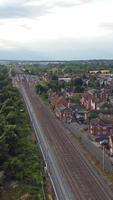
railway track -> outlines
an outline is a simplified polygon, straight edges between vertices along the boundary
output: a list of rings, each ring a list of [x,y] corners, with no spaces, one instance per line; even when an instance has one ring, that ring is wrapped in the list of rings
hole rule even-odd
[[[98,175],[95,171],[95,169],[84,156],[78,143],[74,141],[70,134],[68,130],[66,130],[61,126],[60,122],[57,121],[54,116],[48,109],[40,99],[36,96],[33,88],[32,87],[28,87],[26,82],[23,82],[23,86],[24,86],[26,91],[33,106],[37,116],[40,121],[45,133],[45,135],[49,143],[52,147],[53,148],[62,172],[65,176],[68,181],[68,182],[71,187],[73,193],[74,193],[77,200],[112,200],[113,198],[113,194],[105,184],[98,176]]]

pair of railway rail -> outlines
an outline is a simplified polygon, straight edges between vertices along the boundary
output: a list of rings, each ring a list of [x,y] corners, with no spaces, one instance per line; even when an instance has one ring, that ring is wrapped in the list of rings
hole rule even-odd
[[[37,116],[41,122],[41,123],[44,127],[45,135],[50,145],[52,145],[54,150],[54,154],[58,157],[57,160],[61,169],[62,172],[65,176],[68,182],[71,187],[73,193],[74,193],[77,200],[112,200],[113,198],[113,194],[105,184],[98,176],[98,175],[95,171],[95,169],[84,156],[78,143],[74,141],[73,140],[69,132],[70,131],[65,130],[61,125],[54,117],[39,98],[38,98],[34,92],[34,90],[32,87],[28,87],[26,82],[23,82],[23,88],[25,85],[26,92],[27,92],[33,107],[35,111]]]

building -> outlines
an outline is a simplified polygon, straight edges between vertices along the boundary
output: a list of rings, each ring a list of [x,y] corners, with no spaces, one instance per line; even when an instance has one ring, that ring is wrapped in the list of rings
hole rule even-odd
[[[71,81],[73,79],[70,77],[59,77],[58,79],[59,83],[61,81],[63,81],[67,83]]]
[[[110,70],[92,70],[88,72],[91,74],[95,74],[99,73],[104,74],[109,74],[110,72]]]
[[[112,103],[108,101],[108,102],[103,103],[100,107],[99,114],[101,117],[105,117],[106,119],[106,117],[112,120],[113,120],[113,104]]]
[[[73,116],[73,112],[71,108],[70,107],[70,101],[65,98],[62,94],[59,94],[55,92],[53,93],[52,94],[50,90],[51,95],[49,97],[49,102],[50,102],[53,107],[54,105],[54,112],[58,119],[59,117],[59,119],[64,121],[67,122],[71,122],[73,118],[74,114]]]
[[[109,147],[110,155],[113,156],[113,135],[111,136],[109,136],[109,141],[108,139]]]
[[[102,102],[106,102],[108,98],[108,93],[106,89],[97,90],[93,89],[91,90],[89,90],[85,92],[81,95],[81,99],[80,101],[83,106],[88,110],[99,110],[102,103]]]
[[[69,103],[67,99],[65,99],[65,97],[61,94],[55,93],[57,92],[52,92],[49,96],[49,102],[55,107],[59,105],[65,105],[63,106],[68,107],[68,103]]]
[[[107,117],[105,118],[101,117],[103,118],[95,119],[91,120],[90,125],[90,134],[94,135],[95,136],[107,136],[107,137],[112,135],[113,133],[113,120],[111,120],[108,118]]]
[[[74,115],[74,114],[71,108],[66,107],[62,105],[58,106],[56,106],[54,111],[57,117],[61,120],[67,123],[71,123],[73,119]]]

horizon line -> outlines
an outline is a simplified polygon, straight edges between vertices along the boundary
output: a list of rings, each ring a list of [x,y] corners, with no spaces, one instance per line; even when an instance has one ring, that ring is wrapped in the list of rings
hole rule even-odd
[[[98,59],[100,58],[93,58],[91,59],[75,59],[65,60],[67,59],[63,60],[59,60],[61,59],[56,60],[55,58],[55,60],[51,59],[45,60],[46,59],[42,60],[43,59],[39,60],[35,60],[33,59],[34,60],[27,59],[29,60],[25,59],[0,59],[0,63],[2,61],[16,61],[31,62],[64,62],[79,61],[99,61],[97,60],[106,61],[113,61],[113,58],[107,59],[109,58],[104,58],[106,59],[102,58]]]

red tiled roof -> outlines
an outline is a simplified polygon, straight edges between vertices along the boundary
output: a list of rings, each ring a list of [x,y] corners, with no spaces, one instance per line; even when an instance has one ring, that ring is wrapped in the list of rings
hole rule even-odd
[[[59,105],[64,105],[66,108],[68,106],[68,102],[63,96],[59,96],[57,93],[56,95],[51,97],[50,100],[52,104],[56,106]]]
[[[68,106],[68,101],[62,96],[61,96],[57,98],[56,101],[56,105],[60,105],[61,104],[65,106]]]

